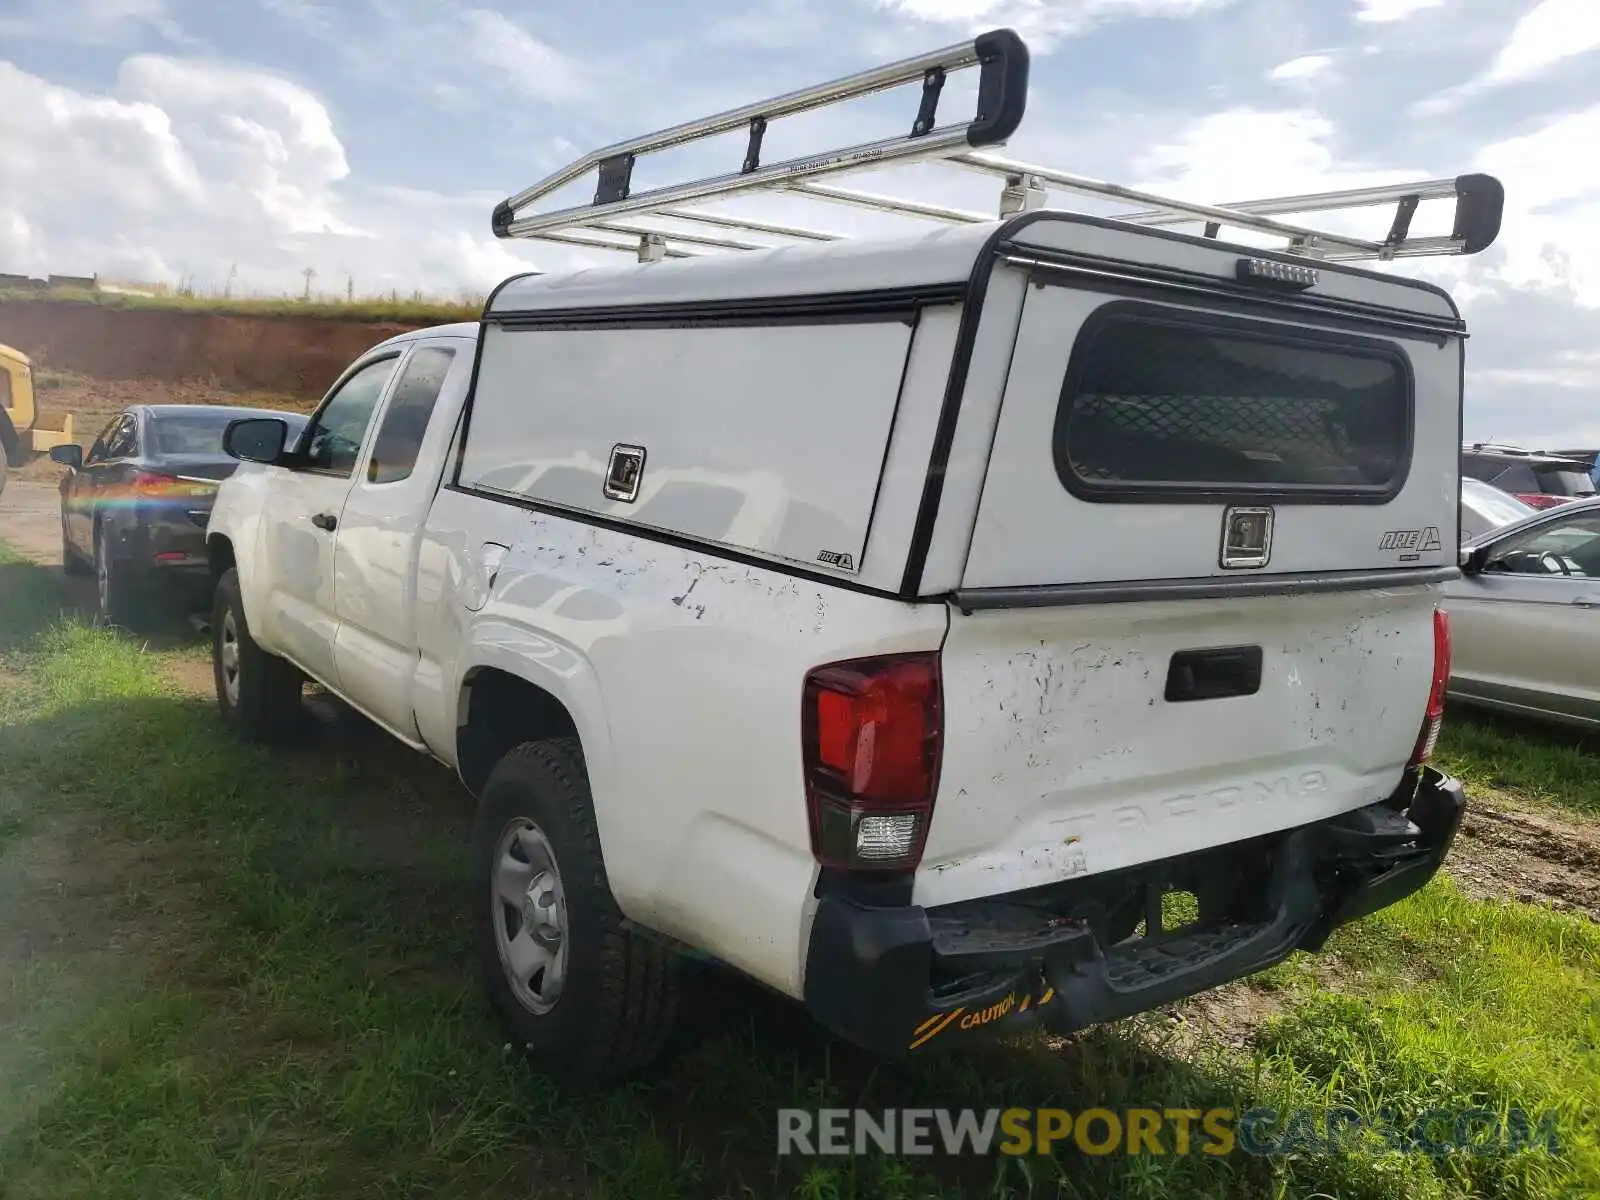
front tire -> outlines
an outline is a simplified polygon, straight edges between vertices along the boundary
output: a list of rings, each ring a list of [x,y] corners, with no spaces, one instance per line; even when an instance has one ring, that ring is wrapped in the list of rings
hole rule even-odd
[[[236,569],[230,568],[219,580],[214,599],[212,622],[214,680],[223,722],[248,741],[267,743],[280,741],[294,728],[300,717],[304,677],[289,661],[263,650],[254,640],[246,622]]]
[[[628,928],[608,886],[582,753],[575,739],[523,743],[499,762],[483,788],[473,835],[474,874],[487,906],[475,919],[481,964],[490,999],[515,1043],[524,1048],[533,1064],[571,1090],[585,1090],[638,1072],[659,1055],[676,1019],[679,993],[678,963],[667,948]]]

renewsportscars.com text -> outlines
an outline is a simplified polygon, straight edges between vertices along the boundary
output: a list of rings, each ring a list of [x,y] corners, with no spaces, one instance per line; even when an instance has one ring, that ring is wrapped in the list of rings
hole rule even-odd
[[[1237,1111],[1231,1108],[1141,1107],[1118,1109],[1095,1107],[1074,1111],[1059,1108],[961,1109],[780,1109],[777,1126],[779,1155],[861,1155],[873,1152],[908,1155],[1050,1154],[1071,1149],[1090,1155],[1283,1155],[1291,1153],[1394,1151],[1440,1156],[1453,1153],[1506,1155],[1533,1148],[1557,1154],[1560,1142],[1554,1113],[1532,1116],[1520,1110],[1434,1108],[1408,1115],[1386,1109],[1367,1117],[1351,1109],[1282,1112],[1260,1107]]]

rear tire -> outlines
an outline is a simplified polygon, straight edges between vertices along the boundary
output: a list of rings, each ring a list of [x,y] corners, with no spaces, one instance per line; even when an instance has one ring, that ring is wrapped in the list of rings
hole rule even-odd
[[[64,575],[82,577],[93,573],[93,567],[86,562],[74,547],[68,535],[66,513],[62,513],[62,564]]]
[[[247,741],[266,743],[281,741],[299,723],[304,677],[290,662],[261,648],[252,637],[246,622],[236,569],[230,568],[217,583],[212,614],[213,666],[218,705],[224,723]]]
[[[125,569],[118,566],[113,555],[109,539],[100,525],[94,526],[94,569],[97,581],[98,612],[107,623],[137,630],[145,615],[144,597]]]
[[[525,743],[507,754],[492,771],[482,791],[473,837],[474,878],[487,905],[474,916],[480,959],[490,999],[516,1045],[521,1045],[534,1065],[571,1090],[586,1090],[633,1074],[659,1056],[675,1022],[680,991],[679,964],[669,949],[628,928],[608,885],[581,749],[575,738]]]

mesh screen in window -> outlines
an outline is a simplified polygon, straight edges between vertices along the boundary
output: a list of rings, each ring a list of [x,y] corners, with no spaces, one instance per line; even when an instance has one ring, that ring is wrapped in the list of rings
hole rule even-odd
[[[1409,463],[1411,387],[1405,359],[1383,347],[1299,338],[1243,322],[1180,321],[1164,313],[1104,311],[1088,323],[1073,354],[1056,423],[1055,448],[1058,469],[1069,490],[1103,494],[1227,490],[1252,492],[1369,494],[1382,498],[1396,491]]]

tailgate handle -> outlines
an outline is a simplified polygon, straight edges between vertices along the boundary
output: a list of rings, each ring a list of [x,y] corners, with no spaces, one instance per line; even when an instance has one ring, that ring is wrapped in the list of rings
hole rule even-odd
[[[1255,694],[1260,690],[1263,654],[1260,646],[1234,646],[1180,651],[1172,656],[1163,697],[1170,702],[1193,701]]]

